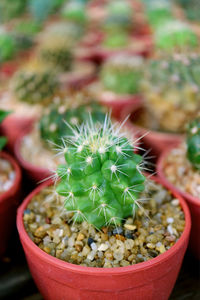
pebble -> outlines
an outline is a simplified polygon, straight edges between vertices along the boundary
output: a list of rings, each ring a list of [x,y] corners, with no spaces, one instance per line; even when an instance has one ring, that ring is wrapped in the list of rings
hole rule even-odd
[[[86,236],[82,233],[78,233],[77,239],[78,241],[82,241],[85,237]]]
[[[106,251],[108,249],[108,245],[104,243],[103,243],[98,247],[98,251]]]
[[[92,242],[90,245],[90,246],[93,251],[97,251],[97,247],[96,243]]]
[[[131,224],[124,224],[124,228],[128,229],[126,230],[134,231],[136,228],[136,226]]]
[[[123,234],[123,228],[121,227],[116,227],[113,231],[113,235],[119,235]]]
[[[93,243],[94,243],[94,240],[90,237],[89,237],[87,242],[89,246]]]
[[[167,217],[167,222],[168,224],[172,224],[174,222],[174,218],[170,217],[168,219]]]

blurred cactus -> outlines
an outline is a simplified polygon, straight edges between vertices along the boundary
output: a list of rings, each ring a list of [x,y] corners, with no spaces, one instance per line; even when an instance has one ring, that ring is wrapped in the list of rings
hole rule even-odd
[[[11,83],[14,93],[20,101],[24,101],[30,103],[40,103],[48,101],[53,97],[58,87],[58,83],[56,79],[54,74],[49,70],[40,65],[34,63],[30,63],[16,73],[12,79]]]
[[[196,35],[193,31],[189,26],[188,24],[177,20],[173,20],[166,22],[156,29],[155,34],[155,46],[163,50],[169,51],[173,51],[174,49],[179,50],[184,50],[188,48],[190,49],[198,46],[198,39]]]
[[[141,89],[144,94],[146,107],[153,117],[151,118],[155,121],[157,129],[175,132],[184,132],[186,128],[186,124],[196,116],[200,108],[200,95],[199,91],[200,81],[200,56],[196,54],[175,54],[159,60],[150,60],[145,68],[144,77],[141,83]]]
[[[184,8],[187,18],[193,21],[200,21],[200,4],[199,0],[176,0],[176,2],[182,6]]]
[[[84,3],[83,3],[80,1],[75,0],[71,0],[66,3],[62,9],[61,13],[64,19],[65,17],[68,21],[77,23],[81,24],[85,24],[87,20],[86,10],[85,7]]]
[[[145,177],[141,174],[142,157],[133,153],[133,146],[124,135],[119,133],[119,128],[111,124],[111,121],[106,117],[104,122],[101,126],[95,125],[92,120],[74,130],[73,136],[67,139],[68,147],[63,146],[62,152],[65,156],[66,164],[59,166],[57,171],[60,181],[56,189],[59,194],[65,197],[65,207],[67,211],[73,213],[74,222],[81,222],[85,220],[100,230],[103,226],[110,225],[117,226],[121,224],[124,218],[133,215],[139,204],[138,198],[140,194],[144,189],[144,185]]]
[[[14,29],[17,33],[24,35],[29,35],[29,37],[31,37],[35,35],[40,32],[42,28],[41,24],[35,21],[31,20],[27,21],[21,21],[17,23]]]
[[[187,136],[187,141],[186,139],[187,147],[187,156],[193,167],[200,170],[200,117],[199,117],[193,121],[188,125]]]
[[[11,59],[13,58],[17,51],[16,46],[15,40],[12,35],[9,34],[2,30],[1,32],[0,30],[0,63]]]
[[[62,0],[28,0],[28,9],[30,13],[34,20],[35,20],[38,22],[43,22],[47,19],[49,15],[53,13],[61,6],[62,2]]]
[[[76,126],[80,126],[83,122],[87,122],[89,117],[93,120],[94,123],[102,123],[105,117],[104,108],[98,104],[90,100],[85,98],[85,96],[80,94],[76,97],[72,96],[70,100],[70,95],[63,99],[58,97],[52,100],[54,102],[51,106],[47,108],[42,117],[39,124],[41,136],[44,141],[50,141],[57,145],[62,145],[62,138],[65,136],[73,136],[73,128],[76,128]],[[70,126],[67,127],[64,121],[66,121]]]
[[[24,13],[26,8],[27,0],[1,0],[0,3],[0,22],[5,22],[12,19],[20,16]]]
[[[1,123],[10,113],[10,112],[2,110],[0,110],[0,125]],[[0,152],[6,144],[7,140],[7,138],[3,136],[0,136]]]
[[[138,56],[133,56],[126,54],[119,54],[121,55],[116,55],[109,59],[103,66],[100,75],[100,79],[104,87],[104,89],[112,91],[118,94],[136,94],[139,90],[139,84],[142,76],[143,64],[143,59]]]

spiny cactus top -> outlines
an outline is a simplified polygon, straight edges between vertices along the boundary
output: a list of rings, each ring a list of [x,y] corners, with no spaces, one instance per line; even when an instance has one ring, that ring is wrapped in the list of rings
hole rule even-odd
[[[195,169],[199,169],[200,171],[200,117],[198,117],[198,118],[191,122],[188,127],[187,133],[187,137],[186,141],[187,145],[187,156],[189,160]]]
[[[71,0],[67,2],[62,9],[62,16],[68,20],[74,22],[78,23],[83,24],[87,21],[87,16],[85,6],[81,1],[77,1]]]
[[[82,100],[82,103],[86,102],[85,104],[78,105],[78,104],[74,107],[70,107],[69,100],[65,102],[57,97],[54,101],[55,103],[50,106],[50,107],[46,109],[43,116],[40,121],[39,126],[42,139],[46,142],[50,142],[54,145],[62,145],[62,138],[65,136],[73,136],[73,128],[80,126],[83,122],[87,122],[90,117],[94,123],[103,123],[105,116],[104,108],[97,103],[93,102],[88,102]],[[67,122],[69,126],[66,126],[65,122]]]
[[[49,69],[45,68],[41,65],[33,64],[30,63],[15,73],[14,77],[12,79],[11,85],[15,95],[17,96],[19,100],[24,101],[31,103],[41,103],[46,101],[52,98],[56,92],[58,88],[58,82],[56,78],[54,73],[52,73]]]
[[[189,26],[189,25],[183,22],[176,20],[172,20],[167,22],[166,22],[157,28],[155,32],[155,43],[157,47],[164,50],[169,51],[173,50],[175,48],[182,50],[189,48],[193,48],[198,46],[198,39],[196,35],[193,31]]]
[[[141,156],[134,154],[132,145],[124,135],[119,133],[120,129],[116,125],[112,125],[110,120],[106,117],[104,123],[100,126],[95,124],[91,121],[81,126],[73,132],[73,137],[69,137],[66,142],[69,146],[63,147],[62,151],[65,156],[66,164],[58,167],[57,174],[60,178],[60,182],[57,187],[57,192],[66,198],[65,203],[65,208],[70,212],[74,212],[73,219],[77,222],[81,222],[85,220],[99,229],[106,225],[119,225],[124,218],[133,215],[139,203],[138,199],[141,191],[143,191],[145,178],[141,172],[142,160]]]
[[[142,75],[143,65],[143,59],[138,56],[134,56],[123,54],[115,55],[104,64],[101,71],[100,76],[101,81],[105,89],[112,91],[118,94],[133,94],[138,92],[139,88],[139,83]]]
[[[34,36],[42,30],[42,28],[41,24],[33,20],[21,20],[16,24],[15,25],[15,31],[20,34],[29,35],[30,37]]]
[[[13,58],[16,53],[16,43],[14,37],[13,37],[9,34],[5,32],[6,31],[0,29],[0,62],[3,62]]]

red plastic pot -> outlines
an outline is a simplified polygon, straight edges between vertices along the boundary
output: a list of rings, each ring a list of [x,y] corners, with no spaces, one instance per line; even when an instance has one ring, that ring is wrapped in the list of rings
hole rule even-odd
[[[177,188],[171,183],[169,182],[164,173],[163,168],[163,164],[171,149],[172,151],[173,147],[168,148],[165,152],[163,152],[158,161],[157,166],[157,171],[158,175],[165,184],[167,186],[173,191],[174,191],[182,196],[186,201],[189,207],[191,215],[192,223],[192,227],[189,246],[191,250],[191,251],[196,258],[200,260],[200,198],[197,198]]]
[[[141,105],[142,99],[141,101],[141,97],[139,94],[131,95],[119,95],[115,93],[109,91],[105,91],[105,92],[100,93],[99,97],[98,97],[101,104],[106,106],[110,109],[112,110],[112,114],[115,118],[119,119],[122,111],[125,109],[128,111],[134,108],[135,109],[139,106]]]
[[[15,156],[19,164],[22,168],[31,181],[37,184],[44,180],[48,178],[53,174],[49,169],[36,166],[30,163],[23,158],[21,154],[21,146],[22,140],[25,135],[25,134],[22,136],[16,141],[14,149]],[[27,131],[26,133],[28,133]]]
[[[15,161],[9,154],[2,152],[0,152],[0,157],[9,161],[14,169],[16,176],[13,184],[9,190],[0,195],[0,257],[4,254],[13,226],[15,222],[16,210],[19,203],[20,197],[21,175],[21,171],[19,167]]]
[[[25,132],[30,131],[30,130],[32,127],[34,120],[33,118],[22,118],[18,116],[14,115],[10,114],[12,115],[7,116],[5,120],[2,122],[1,127],[2,132],[8,139],[7,148],[12,152],[14,152],[14,147],[16,140],[20,138]]]
[[[184,138],[182,134],[177,134],[161,132],[150,130],[150,129],[139,126],[134,123],[144,109],[142,103],[142,102],[136,107],[132,107],[132,110],[126,108],[122,111],[120,119],[124,119],[126,116],[130,115],[130,116],[127,122],[127,126],[134,129],[134,131],[138,133],[138,135],[142,136],[142,141],[146,149],[151,149],[151,154],[155,156],[155,158],[158,158],[163,151],[170,145],[176,147],[177,143],[181,142]]]
[[[46,253],[33,243],[25,230],[23,222],[23,213],[31,199],[45,187],[51,184],[51,182],[46,182],[33,191],[24,201],[18,210],[17,219],[17,225],[20,237],[32,275],[40,292],[46,300],[53,300],[57,299],[70,300],[99,300],[103,300],[125,300],[129,299],[140,300],[167,300],[172,290],[179,272],[183,258],[188,242],[191,224],[190,216],[188,208],[183,199],[177,193],[172,193],[179,199],[185,215],[186,223],[184,231],[180,238],[173,247],[157,257],[145,262],[136,265],[118,268],[97,268],[87,267],[71,264],[58,259]],[[154,179],[159,182],[163,181],[159,179]]]

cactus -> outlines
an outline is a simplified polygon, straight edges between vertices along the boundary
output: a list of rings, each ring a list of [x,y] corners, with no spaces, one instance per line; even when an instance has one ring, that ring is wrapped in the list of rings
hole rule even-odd
[[[187,143],[187,157],[194,168],[200,170],[200,117],[198,117],[198,118],[191,122],[188,127],[187,134],[186,145]]]
[[[105,48],[116,49],[128,46],[129,40],[129,35],[124,31],[118,31],[117,33],[111,32],[113,33],[107,33],[103,42],[103,46],[107,47]]]
[[[199,21],[200,19],[200,4],[199,0],[177,0],[177,3],[181,5],[184,8],[187,18],[193,21]]]
[[[59,71],[70,71],[72,67],[73,61],[73,56],[72,51],[69,46],[67,38],[62,37],[58,36],[53,36],[49,39],[48,39],[41,44],[39,51],[39,55],[42,62],[58,70]]]
[[[22,20],[23,21],[18,22],[15,27],[15,31],[19,34],[25,35],[30,37],[34,36],[41,31],[42,27],[41,24],[35,21],[31,20],[26,21]]]
[[[17,33],[18,32],[13,32],[12,35],[15,41],[15,43],[17,51],[25,50],[31,48],[33,46],[34,42],[34,41],[29,35],[25,34]]]
[[[104,109],[98,104],[90,102],[80,105],[76,102],[75,106],[70,108],[71,104],[67,101],[62,101],[64,100],[56,97],[56,103],[52,104],[47,110],[44,114],[40,121],[39,125],[41,137],[45,142],[50,141],[54,144],[58,145],[62,145],[62,137],[66,135],[69,136],[73,134],[73,128],[82,124],[82,123],[87,121],[89,116],[90,111],[90,116],[94,123],[102,123],[105,117]],[[65,120],[70,126],[66,128],[66,124],[62,121]],[[83,97],[81,101],[83,103]],[[77,99],[72,98],[76,101]]]
[[[145,1],[145,8],[147,15],[148,20],[151,25],[155,28],[162,26],[163,23],[173,18],[172,13],[172,7],[170,1],[166,0],[153,0],[149,1]]]
[[[144,189],[144,184],[145,178],[141,172],[142,156],[133,153],[133,146],[123,134],[119,134],[119,128],[111,124],[111,121],[106,117],[104,123],[100,126],[95,125],[92,120],[73,131],[73,136],[67,139],[66,142],[69,146],[64,146],[62,150],[65,157],[66,164],[60,165],[57,170],[57,175],[61,179],[56,189],[57,193],[65,197],[65,207],[68,212],[73,212],[73,216],[74,222],[81,222],[85,220],[100,230],[103,226],[110,225],[117,226],[121,224],[123,219],[134,214],[136,209],[140,205],[138,199],[140,194]]]
[[[25,12],[26,6],[26,0],[1,0],[0,3],[0,22],[4,22],[20,16]]]
[[[16,53],[16,46],[15,39],[9,34],[3,31],[1,32],[0,33],[0,62],[3,62],[12,59]]]
[[[194,48],[198,46],[198,39],[196,35],[193,31],[189,26],[189,25],[183,22],[176,20],[173,20],[166,22],[156,29],[155,34],[155,41],[156,47],[157,47],[163,50],[170,51],[171,51],[176,48],[181,50],[187,48]]]
[[[31,15],[35,21],[36,20],[38,22],[44,22],[53,11],[54,7],[54,0],[28,0],[28,10]]]
[[[0,125],[1,123],[10,113],[10,112],[2,110],[0,110]],[[3,136],[0,136],[0,152],[6,144],[7,140],[7,138]]]
[[[34,64],[30,64],[21,69],[17,72],[12,79],[11,85],[15,95],[17,96],[19,100],[24,101],[30,103],[37,103],[49,101],[53,97],[56,92],[58,87],[58,83],[56,78],[54,74],[50,70],[45,68],[40,65]]]
[[[119,54],[121,55],[116,55],[109,59],[103,66],[100,74],[100,78],[103,85],[105,89],[112,91],[118,94],[133,94],[138,92],[139,87],[139,83],[141,79],[143,66],[143,59],[138,56],[133,56],[126,54]]]
[[[170,55],[162,59],[149,61],[145,69],[143,80],[141,82],[141,91],[143,91],[147,110],[153,116],[150,118],[156,122],[155,129],[180,133],[185,132],[186,124],[196,116],[200,108],[200,95],[199,91],[200,79],[200,55],[192,53],[190,54],[178,54]]]
[[[74,0],[66,3],[62,9],[62,14],[63,18],[65,18],[69,21],[81,24],[85,24],[87,20],[86,10],[85,7],[84,3],[81,2],[76,0]]]

